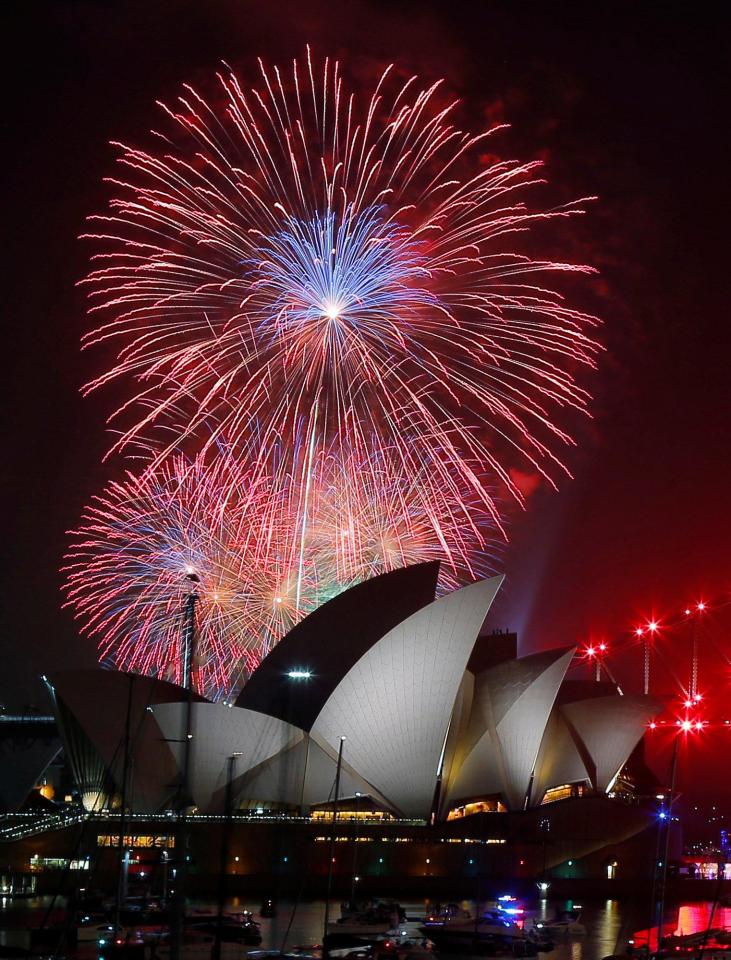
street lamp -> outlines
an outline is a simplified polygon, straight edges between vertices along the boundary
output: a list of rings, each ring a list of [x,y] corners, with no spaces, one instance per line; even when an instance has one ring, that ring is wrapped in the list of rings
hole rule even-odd
[[[636,637],[642,640],[643,644],[643,691],[645,695],[649,695],[650,671],[650,647],[652,638],[659,628],[659,622],[653,618],[647,623],[645,627],[636,627],[635,632]]]
[[[358,816],[359,812],[359,802],[362,795],[360,791],[356,791],[355,796],[356,797],[353,837],[353,853],[352,870],[351,893],[351,909],[355,909],[355,897],[356,883],[360,880],[356,876],[358,847],[358,836],[359,820]]]
[[[332,825],[329,848],[329,865],[328,870],[327,893],[325,905],[324,922],[323,949],[323,955],[325,952],[324,943],[328,933],[330,901],[332,886],[335,836],[337,813],[342,765],[343,749],[346,738],[344,735],[339,738],[339,743],[334,790],[334,797],[332,819]]]
[[[237,758],[242,757],[241,751],[230,754],[227,761],[227,773],[224,808],[225,817],[223,827],[220,858],[218,904],[215,937],[212,952],[212,960],[220,960],[223,928],[224,907],[226,886],[226,877],[228,862],[233,802],[233,791],[234,769]]]
[[[701,720],[694,721],[686,717],[677,721],[678,731],[674,737],[670,773],[670,785],[666,809],[661,810],[658,815],[658,824],[665,829],[662,860],[656,856],[653,872],[652,895],[652,911],[650,927],[648,931],[648,953],[651,949],[651,937],[653,928],[657,925],[657,949],[661,947],[662,929],[664,918],[667,874],[671,825],[673,820],[673,805],[675,801],[675,788],[679,749],[681,734],[688,735],[702,731],[704,724]],[[657,847],[659,853],[662,845],[659,832]],[[657,875],[658,866],[661,871],[658,879]]]

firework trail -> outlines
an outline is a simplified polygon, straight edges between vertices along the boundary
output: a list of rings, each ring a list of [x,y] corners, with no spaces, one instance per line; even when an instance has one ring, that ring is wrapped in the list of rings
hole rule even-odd
[[[247,90],[229,68],[218,74],[219,94],[208,101],[188,85],[173,109],[161,103],[165,122],[150,150],[118,144],[120,167],[108,213],[92,217],[93,268],[85,280],[94,325],[83,342],[103,349],[112,361],[86,392],[118,379],[133,386],[130,397],[110,418],[118,437],[112,450],[144,456],[144,471],[110,487],[87,511],[73,538],[65,569],[67,599],[108,662],[141,672],[182,679],[181,618],[191,570],[199,577],[197,687],[216,697],[231,691],[294,621],[345,587],[385,570],[428,559],[442,560],[442,589],[489,572],[506,496],[523,503],[510,471],[529,466],[552,484],[563,469],[560,448],[574,441],[560,423],[570,411],[585,413],[589,395],[579,382],[582,368],[593,367],[600,348],[591,335],[597,319],[568,305],[552,281],[561,274],[590,274],[590,267],[527,256],[524,237],[535,225],[581,214],[581,201],[551,210],[533,209],[526,200],[542,181],[539,162],[486,161],[485,142],[496,130],[470,135],[456,127],[457,103],[444,101],[440,83],[421,89],[415,77],[401,84],[390,67],[365,99],[350,91],[337,61],[314,66],[309,55],[286,70],[261,66],[258,88]]]
[[[316,562],[319,588],[325,591],[327,583],[350,584],[409,564],[441,560],[440,590],[453,590],[465,582],[492,572],[493,550],[486,531],[492,530],[489,517],[468,488],[454,504],[446,501],[432,489],[434,473],[425,464],[421,473],[404,478],[395,462],[384,457],[369,461],[365,469],[362,460],[345,462],[332,457],[315,466],[315,479],[308,544]],[[443,508],[443,513],[434,514],[435,507]]]
[[[292,624],[300,613],[295,606],[296,557],[286,554],[287,539],[279,527],[285,520],[283,509],[262,481],[254,481],[231,455],[221,451],[209,465],[200,456],[191,461],[178,454],[162,468],[113,483],[87,509],[78,530],[74,531],[64,568],[67,605],[73,606],[85,632],[99,641],[100,659],[121,668],[181,682],[184,660],[182,619],[185,599],[193,589],[198,596],[195,686],[213,697],[230,691],[233,678],[247,673]]]
[[[246,471],[229,450],[219,449],[214,458],[174,456],[163,466],[112,484],[87,510],[78,529],[73,532],[64,568],[67,605],[73,607],[85,633],[98,640],[101,660],[122,669],[160,676],[179,684],[183,677],[183,611],[188,594],[196,592],[197,645],[194,678],[196,688],[215,700],[236,690],[269,650],[302,616],[349,586],[369,576],[407,564],[446,557],[444,584],[457,585],[462,577],[484,571],[484,561],[474,554],[483,543],[476,528],[470,537],[454,517],[431,518],[419,497],[419,477],[406,487],[381,464],[379,482],[372,490],[354,481],[353,464],[343,464],[330,457],[313,465],[308,526],[301,530],[303,489],[293,482],[274,495],[270,484]],[[437,523],[442,531],[443,546],[433,538]]]
[[[420,89],[415,77],[401,84],[389,67],[365,100],[349,92],[338,61],[316,66],[308,59],[281,71],[260,65],[260,85],[249,91],[229,69],[219,74],[220,98],[209,102],[189,85],[173,108],[161,104],[166,119],[153,151],[118,144],[121,169],[108,215],[92,217],[95,267],[84,282],[98,323],[84,343],[116,346],[116,360],[87,390],[121,377],[135,385],[135,393],[114,416],[120,450],[143,445],[155,463],[195,435],[212,445],[224,434],[244,459],[265,473],[291,476],[296,466],[284,452],[306,446],[346,458],[395,459],[403,477],[434,471],[434,494],[454,503],[466,489],[499,526],[500,514],[493,493],[497,481],[521,502],[509,468],[519,458],[551,481],[562,468],[556,448],[572,442],[557,417],[566,408],[584,411],[589,397],[574,375],[581,366],[593,366],[599,347],[589,336],[596,319],[570,307],[550,284],[552,274],[592,272],[584,266],[531,258],[520,252],[520,235],[537,223],[581,213],[577,204],[547,211],[529,209],[525,198],[540,181],[539,162],[484,161],[485,140],[494,130],[472,136],[455,127],[456,103],[443,103],[440,84]]]

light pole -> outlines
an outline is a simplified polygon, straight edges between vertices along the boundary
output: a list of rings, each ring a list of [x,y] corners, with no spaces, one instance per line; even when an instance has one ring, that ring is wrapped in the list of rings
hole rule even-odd
[[[183,669],[182,686],[187,689],[191,689],[192,681],[193,664],[196,642],[195,607],[199,598],[194,584],[200,584],[200,577],[192,568],[188,568],[186,573],[185,578],[191,585],[185,601],[184,610],[183,655]]]
[[[670,786],[663,852],[663,857],[660,876],[659,891],[659,899],[657,911],[657,949],[660,949],[662,937],[662,929],[664,918],[670,833],[672,822],[672,818],[678,755],[679,736],[676,736],[673,745],[671,768]],[[651,930],[648,934],[648,952],[650,947]]]
[[[223,926],[224,907],[226,887],[226,879],[232,818],[232,803],[234,771],[236,759],[241,756],[241,752],[236,752],[229,756],[227,763],[227,775],[225,795],[224,812],[225,817],[223,827],[221,847],[216,930],[212,954],[212,960],[220,960]]]
[[[130,759],[130,728],[134,678],[130,673],[127,677],[128,683],[128,692],[124,734],[124,747],[121,792],[121,802],[118,847],[118,871],[114,918],[114,931],[116,935],[121,925],[120,921],[122,905],[127,893],[127,881],[129,858],[129,851],[125,849],[125,836],[127,825],[127,799]]]
[[[326,956],[325,945],[325,938],[328,933],[330,901],[333,875],[333,866],[335,835],[342,763],[343,748],[345,740],[345,735],[340,737],[335,780],[332,824],[329,848],[329,856],[327,890],[324,919],[323,956]]]
[[[634,631],[636,638],[642,642],[643,652],[643,692],[645,696],[649,695],[650,677],[650,664],[651,642],[659,628],[659,624],[655,619],[651,619],[644,627],[638,626]]]
[[[175,847],[178,867],[171,913],[171,960],[182,960],[183,930],[185,919],[185,882],[187,874],[187,848],[186,807],[189,802],[189,788],[191,753],[193,734],[192,712],[193,708],[192,670],[195,653],[196,637],[195,609],[198,598],[195,585],[200,583],[200,578],[192,567],[186,570],[185,579],[190,584],[184,607],[183,654],[183,684],[186,690],[185,729],[183,743],[183,761],[177,799],[177,818]]]
[[[591,644],[585,648],[584,654],[589,661],[593,661],[594,667],[594,679],[598,684],[601,680],[601,671],[603,663],[603,658],[607,651],[607,644],[603,641],[597,644]]]
[[[162,900],[165,907],[167,907],[168,878],[169,864],[169,856],[167,850],[162,849],[160,859],[163,866]]]
[[[355,909],[355,897],[357,878],[356,874],[357,866],[358,836],[359,820],[358,821],[359,806],[359,802],[362,795],[359,791],[354,794],[356,799],[355,810],[354,828],[353,835],[353,854],[352,869],[351,890],[350,903],[351,909]]]
[[[660,817],[665,824],[665,831],[659,880],[657,884],[657,903],[653,902],[653,910],[654,916],[648,935],[648,953],[650,948],[652,929],[657,921],[658,932],[657,937],[657,948],[660,949],[665,911],[666,887],[670,841],[670,834],[673,818],[673,805],[675,801],[675,789],[679,750],[681,735],[703,731],[703,721],[693,721],[687,717],[677,721],[678,730],[674,739],[671,763],[669,796],[666,815]],[[653,867],[656,875],[658,865],[656,861]],[[653,881],[653,901],[654,897],[655,884]],[[660,849],[660,841],[658,837],[658,849]]]
[[[705,610],[706,606],[704,602],[700,601],[695,606],[696,615],[693,620],[692,651],[690,686],[690,699],[695,700],[699,699],[698,690],[698,663],[699,641],[699,622],[700,616]],[[686,610],[686,614],[690,614],[691,610]]]

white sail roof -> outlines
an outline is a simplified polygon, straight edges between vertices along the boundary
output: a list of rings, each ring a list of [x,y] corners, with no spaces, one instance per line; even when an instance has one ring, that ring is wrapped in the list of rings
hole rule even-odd
[[[644,733],[650,720],[664,709],[661,700],[641,695],[624,695],[588,699],[563,705],[560,710],[569,727],[584,745],[594,765],[593,786],[599,792],[606,792],[610,787]]]
[[[312,731],[314,738],[337,750],[341,737],[345,737],[344,757],[367,780],[375,784],[394,807],[407,816],[428,817],[433,802],[437,770],[457,693],[478,633],[503,578],[497,577],[474,583],[437,600],[413,614],[375,643],[344,677],[320,711]]]
[[[523,808],[537,759],[542,737],[559,688],[572,659],[573,648],[547,651],[520,659],[506,661],[480,673],[475,679],[471,715],[457,752],[462,758],[461,763],[453,763],[450,780],[445,784],[446,792],[443,808],[459,800],[500,793],[509,809]]]
[[[225,806],[226,784],[232,770],[232,799],[237,798],[241,792],[240,783],[245,774],[278,755],[284,754],[304,738],[303,732],[277,718],[243,708],[229,708],[223,704],[207,703],[192,703],[191,708],[191,741],[188,780],[189,792],[195,805],[206,812],[222,812]],[[170,743],[182,770],[187,706],[181,703],[168,703],[154,706],[154,715],[166,740]]]

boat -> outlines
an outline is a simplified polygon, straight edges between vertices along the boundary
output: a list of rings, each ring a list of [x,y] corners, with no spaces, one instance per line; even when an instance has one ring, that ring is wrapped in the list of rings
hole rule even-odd
[[[269,898],[264,900],[260,908],[259,915],[263,918],[273,918],[277,913],[275,900]]]
[[[327,935],[324,939],[322,954],[324,960],[357,960],[361,958],[369,960],[433,960],[432,943],[417,930],[410,929],[408,924],[392,933],[363,932],[359,934],[333,933]]]
[[[354,904],[342,903],[341,908],[341,917],[333,923],[328,924],[327,934],[356,935],[363,934],[367,935],[391,933],[395,936],[399,936],[399,926],[405,923],[405,913],[396,901],[373,900]]]
[[[475,918],[469,912],[450,904],[446,910],[426,917],[420,929],[439,949],[497,954],[509,952],[517,956],[536,956],[539,951],[549,949],[548,943],[542,943],[539,935],[530,936],[514,918],[498,908],[488,908]]]
[[[220,937],[222,943],[238,943],[248,945],[257,946],[261,943],[262,939],[258,924],[252,920],[243,921],[224,916],[220,923]],[[184,929],[218,936],[219,922],[217,915],[189,917],[186,921]]]
[[[183,931],[181,940],[182,956],[185,960],[210,960],[211,953],[215,942],[215,934],[186,926]],[[169,931],[155,931],[141,930],[137,936],[151,958],[160,958],[166,960],[174,955],[172,940]],[[241,942],[221,941],[221,953],[222,957],[238,960],[242,955]]]
[[[542,920],[534,921],[533,928],[547,934],[554,936],[582,936],[587,934],[586,926],[581,921],[581,908],[575,906],[573,909],[558,912],[554,918],[550,920]]]
[[[302,951],[298,948],[291,951],[284,951],[273,949],[248,951],[246,957],[250,960],[316,960],[315,955],[310,952]]]
[[[110,940],[113,936],[115,931],[114,925],[108,921],[97,921],[83,922],[82,920],[77,927],[77,942],[93,942],[97,943],[101,940],[106,941]]]

